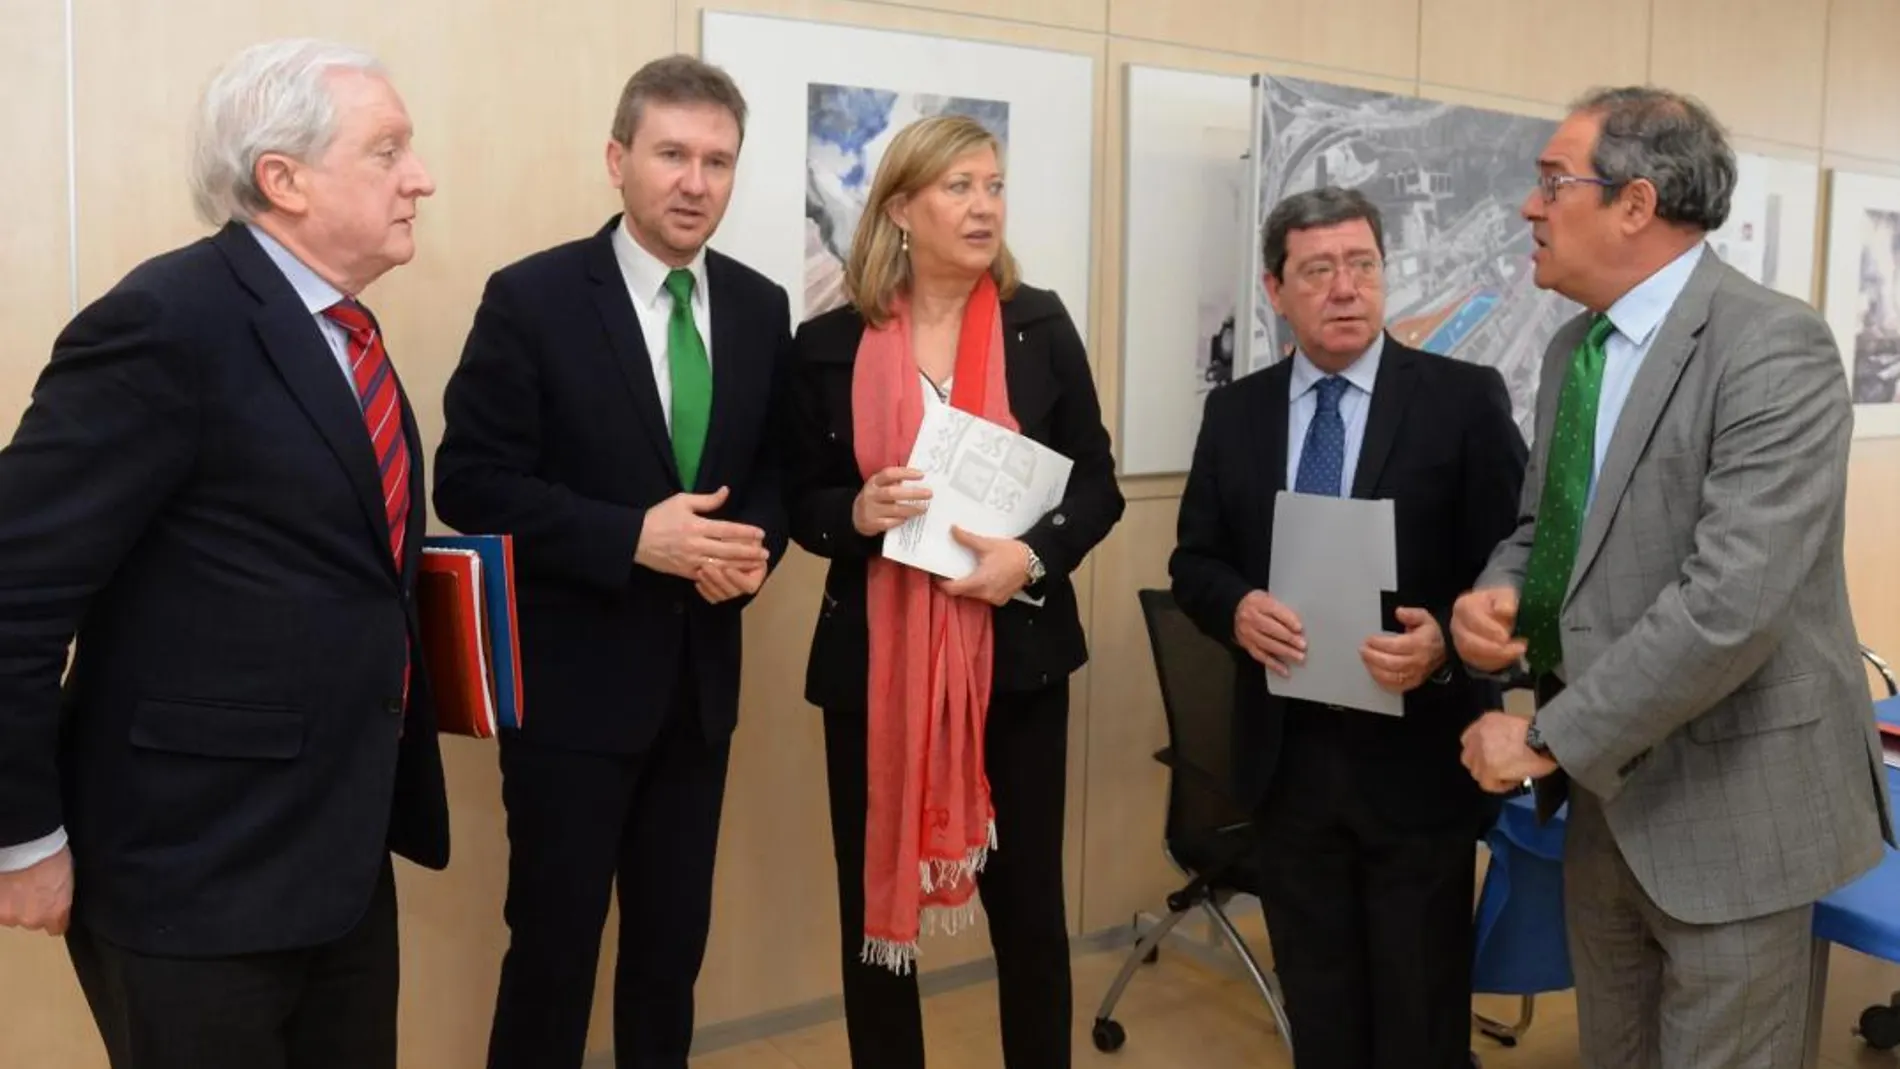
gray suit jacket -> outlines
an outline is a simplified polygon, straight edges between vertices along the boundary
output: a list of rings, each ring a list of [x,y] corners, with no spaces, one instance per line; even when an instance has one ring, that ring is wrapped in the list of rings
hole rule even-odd
[[[1539,731],[1570,780],[1601,799],[1614,837],[1636,878],[1663,912],[1688,923],[1728,923],[1811,903],[1874,866],[1893,837],[1876,728],[1848,601],[1843,554],[1845,484],[1853,414],[1840,355],[1825,323],[1807,306],[1752,282],[1706,250],[1642,364],[1605,456],[1561,616],[1564,689],[1538,711]],[[1544,359],[1533,448],[1517,531],[1497,548],[1478,586],[1521,586],[1532,543],[1548,444],[1566,364],[1587,331],[1588,315],[1559,330]],[[1540,793],[1563,789],[1562,776],[1539,783]]]

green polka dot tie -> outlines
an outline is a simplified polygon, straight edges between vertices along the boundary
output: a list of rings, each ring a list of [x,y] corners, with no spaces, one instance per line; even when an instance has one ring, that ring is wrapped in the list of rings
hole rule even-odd
[[[1605,362],[1604,342],[1614,327],[1606,316],[1598,315],[1567,368],[1545,464],[1544,481],[1537,512],[1534,541],[1520,598],[1519,629],[1527,641],[1529,669],[1536,674],[1547,673],[1563,660],[1559,616],[1575,562],[1593,471],[1598,404]]]

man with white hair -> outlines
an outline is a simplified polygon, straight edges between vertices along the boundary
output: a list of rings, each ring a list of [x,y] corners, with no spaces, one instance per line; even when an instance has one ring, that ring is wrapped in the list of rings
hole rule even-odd
[[[418,630],[413,598],[426,517],[419,435],[362,290],[413,255],[416,203],[433,191],[402,103],[374,58],[320,41],[285,41],[248,49],[215,78],[204,97],[193,161],[193,199],[214,235],[144,263],[77,316],[60,336],[12,442],[0,455],[0,924],[63,934],[115,1069],[394,1067],[398,954],[391,850],[433,869],[448,862],[447,807],[427,681],[413,665]],[[76,637],[77,652],[61,694],[67,647]]]

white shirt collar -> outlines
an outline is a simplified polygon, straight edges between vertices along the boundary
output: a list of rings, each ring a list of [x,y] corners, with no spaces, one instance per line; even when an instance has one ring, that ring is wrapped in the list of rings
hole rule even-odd
[[[665,291],[665,281],[673,269],[634,241],[627,228],[627,222],[624,218],[613,230],[611,239],[616,259],[632,293],[649,306],[655,306]],[[706,254],[703,246],[686,267],[694,277],[693,303],[702,309],[707,304]]]
[[[1645,345],[1653,331],[1661,324],[1688,283],[1706,246],[1700,241],[1619,298],[1606,313],[1617,332],[1637,346]]]
[[[1369,397],[1373,391],[1384,346],[1385,336],[1382,330],[1363,354],[1338,375]],[[1329,375],[1311,362],[1303,351],[1295,351],[1291,376],[1290,399],[1296,401]]]

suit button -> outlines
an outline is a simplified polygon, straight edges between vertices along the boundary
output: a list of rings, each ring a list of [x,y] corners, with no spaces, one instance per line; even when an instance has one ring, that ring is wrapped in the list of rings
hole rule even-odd
[[[400,716],[403,712],[403,706],[400,698],[391,698],[386,703],[386,712],[392,715]]]
[[[675,615],[682,615],[684,611],[684,603],[680,601],[677,601],[673,603],[672,609]]]
[[[1066,517],[1063,513],[1058,512],[1053,515],[1051,521],[1052,525],[1058,527],[1064,526],[1066,522]]]
[[[1049,676],[1046,672],[1039,675],[1039,682],[1044,685],[1047,685],[1049,681]]]

